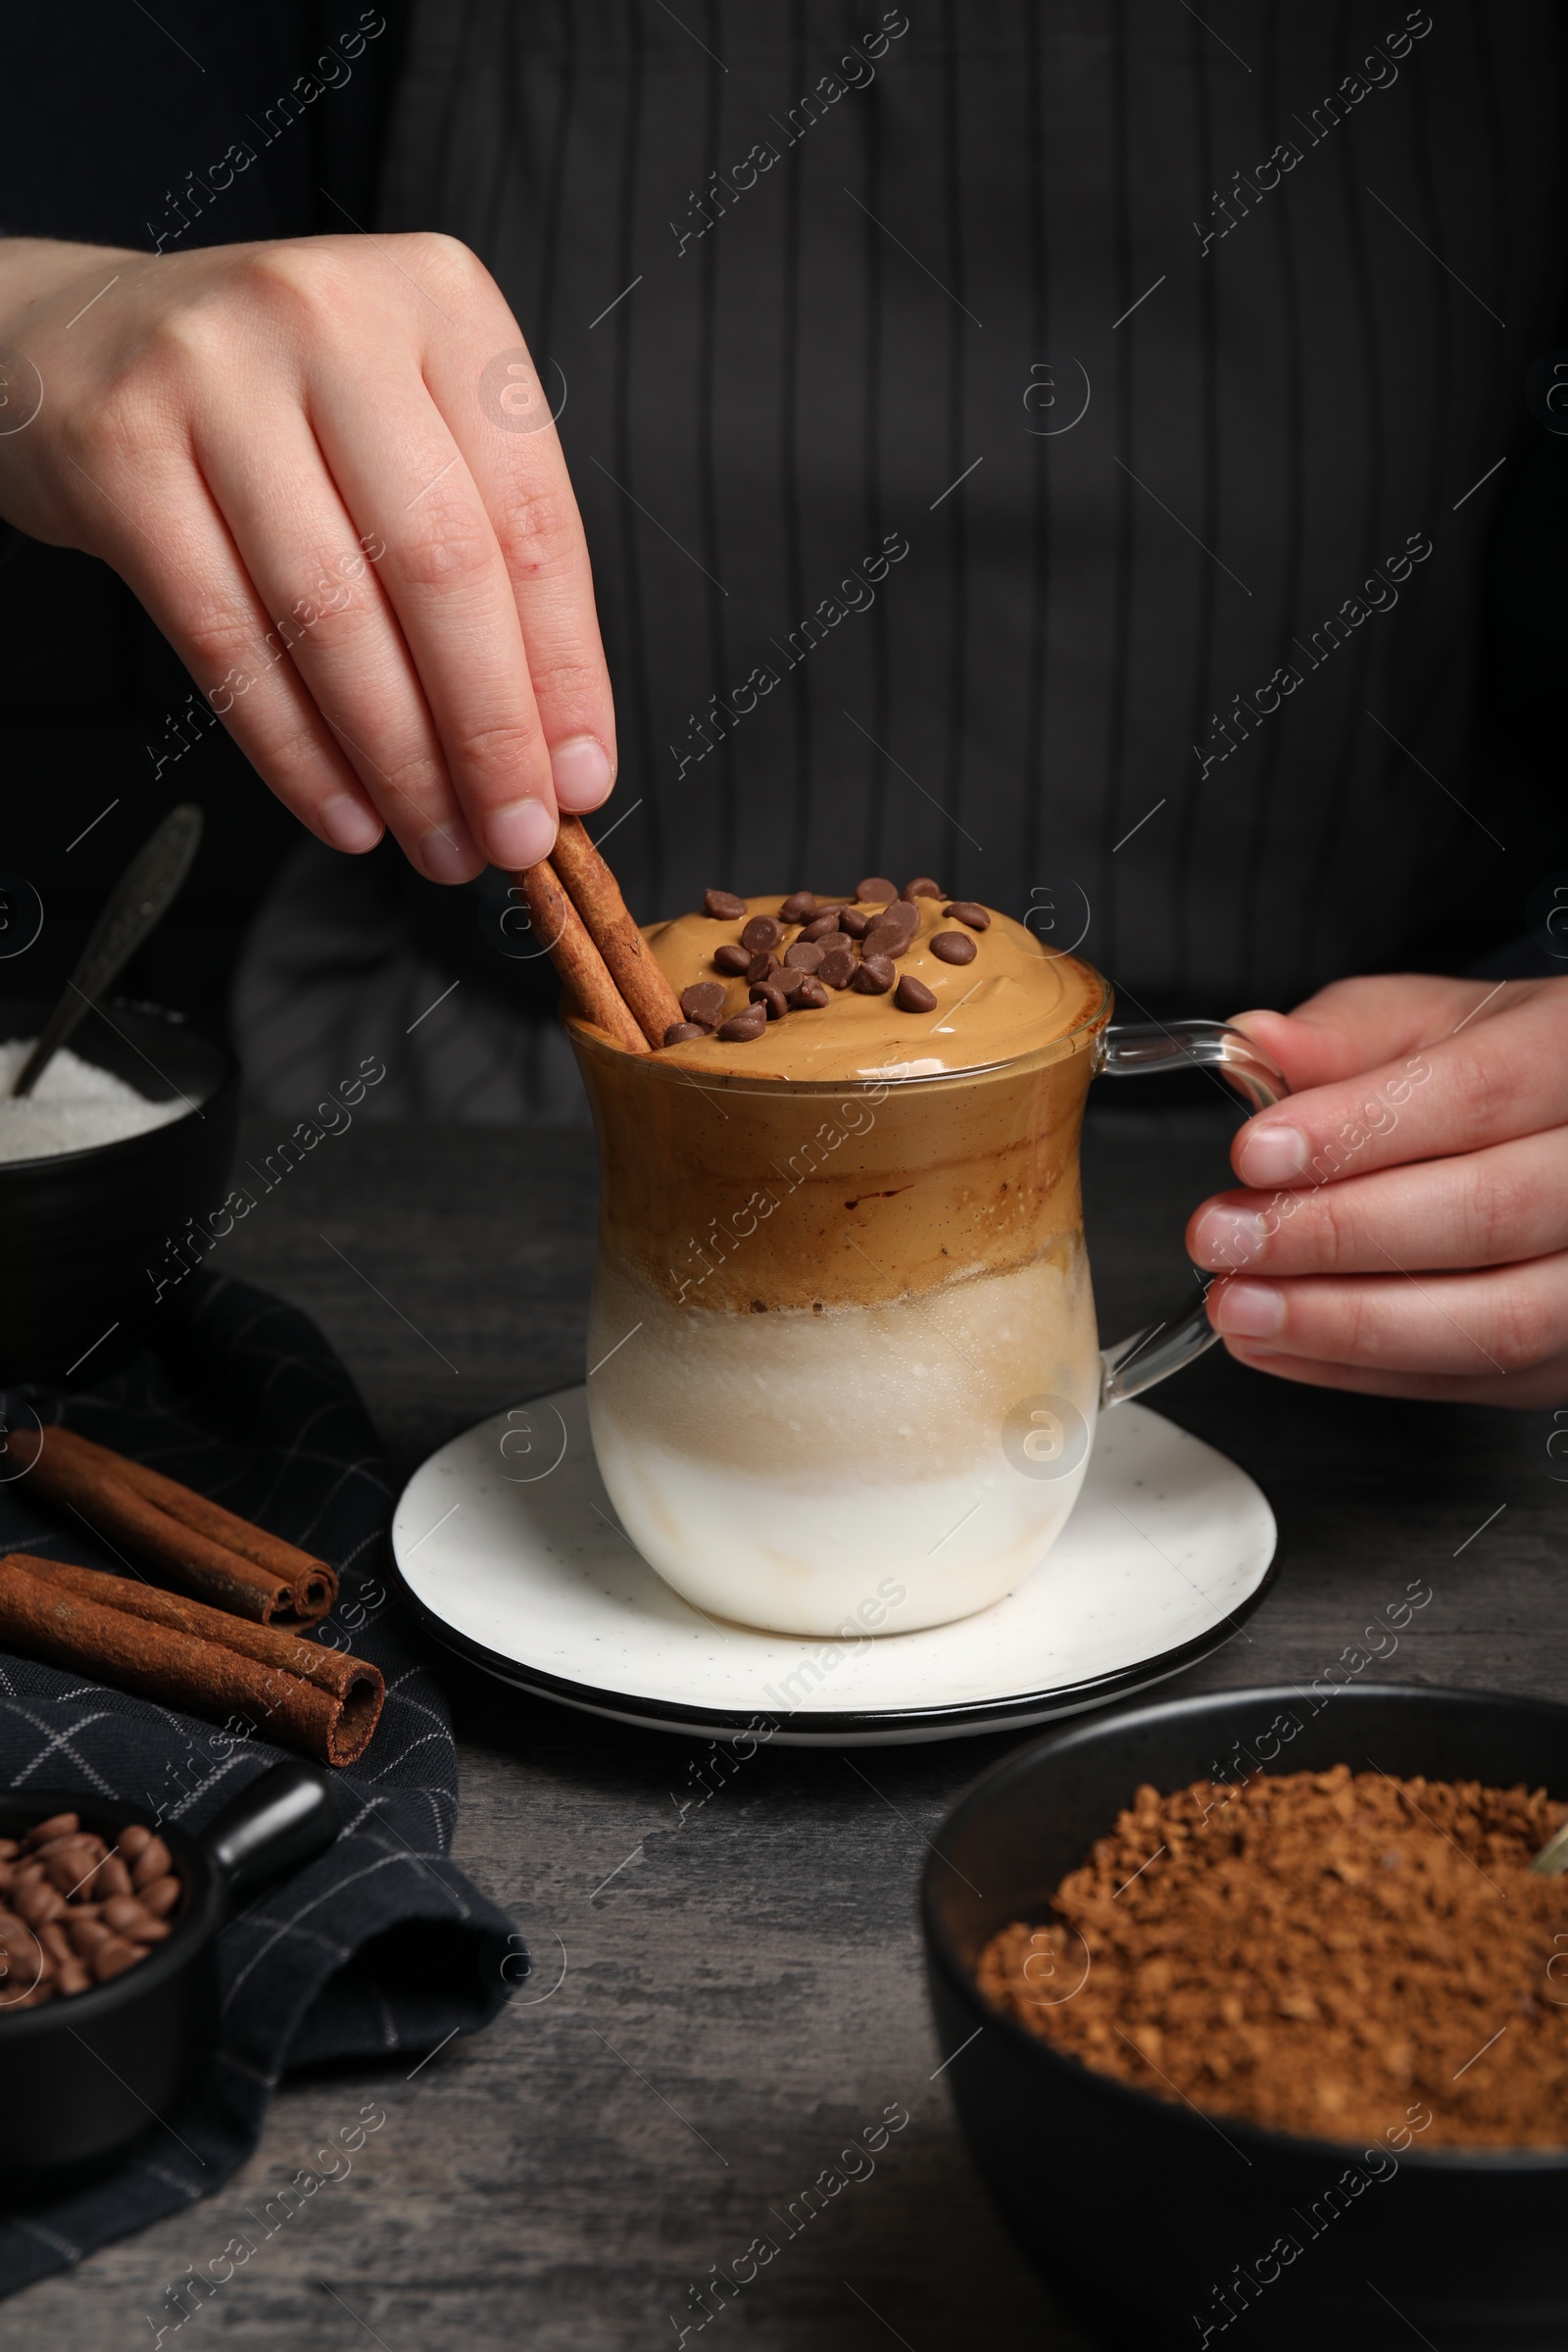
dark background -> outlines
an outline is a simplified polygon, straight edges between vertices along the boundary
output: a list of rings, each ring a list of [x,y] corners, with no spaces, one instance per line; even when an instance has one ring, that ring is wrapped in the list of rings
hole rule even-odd
[[[216,723],[154,775],[171,720],[201,706],[192,681],[125,587],[97,560],[33,543],[0,523],[0,870],[30,880],[45,904],[41,937],[5,977],[30,996],[59,989],[113,880],[161,815],[178,801],[196,801],[208,822],[197,865],[178,905],[126,973],[123,990],[184,1010],[211,1032],[227,1034],[229,986],[247,925],[299,831]],[[122,0],[95,0],[71,14],[26,0],[8,12],[0,94],[0,220],[7,231],[150,247],[186,173],[220,155],[270,104],[318,52],[360,23],[353,0],[210,11],[169,0],[154,19]],[[1568,622],[1568,444],[1531,419],[1519,386],[1519,429],[1485,564],[1485,688],[1468,796],[1485,814],[1496,797],[1509,805],[1507,856],[1481,859],[1405,959],[1421,969],[1510,968],[1495,953],[1525,936],[1530,890],[1544,874],[1568,869],[1560,678]],[[385,28],[355,62],[352,80],[318,99],[172,247],[320,232],[373,220],[380,148],[406,24],[396,0],[384,0]],[[372,854],[441,960],[525,1009],[542,1009],[521,992],[546,976],[485,952],[470,892],[442,893],[413,874],[389,842]]]

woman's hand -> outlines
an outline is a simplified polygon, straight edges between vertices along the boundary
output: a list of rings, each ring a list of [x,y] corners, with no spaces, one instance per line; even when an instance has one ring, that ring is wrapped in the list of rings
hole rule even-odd
[[[0,513],[31,536],[102,556],[135,590],[263,778],[315,834],[340,850],[367,851],[387,826],[426,876],[449,884],[471,878],[487,860],[514,869],[549,854],[559,807],[583,811],[607,797],[615,773],[613,715],[583,534],[554,424],[514,318],[487,271],[463,245],[440,235],[322,238],[216,248],[174,257],[14,238],[0,246]]]
[[[1568,978],[1491,983],[1402,975],[1337,982],[1288,1015],[1255,1010],[1237,1021],[1283,1068],[1294,1090],[1288,1101],[1248,1120],[1233,1145],[1232,1162],[1247,1189],[1214,1196],[1193,1215],[1187,1237],[1194,1261],[1224,1276],[1208,1292],[1208,1315],[1236,1358],[1256,1368],[1304,1382],[1394,1396],[1538,1407],[1568,1400]]]

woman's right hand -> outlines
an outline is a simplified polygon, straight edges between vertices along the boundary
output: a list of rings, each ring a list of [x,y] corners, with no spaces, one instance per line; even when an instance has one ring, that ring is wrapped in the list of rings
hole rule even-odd
[[[613,713],[582,527],[542,385],[501,291],[468,249],[442,235],[326,237],[215,248],[172,257],[22,238],[0,241],[0,514],[30,536],[101,556],[131,585],[262,777],[316,835],[339,850],[365,852],[389,828],[420,872],[443,884],[537,861],[553,846],[557,808],[585,811],[609,795],[615,773]]]

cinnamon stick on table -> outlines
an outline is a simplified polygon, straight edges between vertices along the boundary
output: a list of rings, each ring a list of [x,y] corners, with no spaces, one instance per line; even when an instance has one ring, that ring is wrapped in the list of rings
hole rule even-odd
[[[608,964],[548,858],[520,872],[517,878],[527,903],[532,928],[545,947],[584,1018],[606,1032],[625,1051],[640,1054],[650,1051],[648,1041],[619,992]],[[678,1004],[673,1018],[680,1019]]]
[[[678,999],[626,906],[613,874],[590,839],[580,817],[563,813],[551,864],[575,906],[618,991],[651,1047],[662,1047],[668,1027],[684,1019]]]
[[[362,1754],[375,1729],[385,1694],[381,1673],[368,1662],[325,1650],[218,1609],[124,1579],[21,1553],[0,1557],[0,1640],[20,1649],[183,1710],[220,1717],[236,1715],[273,1740],[334,1766],[352,1763]]]
[[[66,1505],[93,1532],[121,1542],[203,1598],[265,1625],[317,1622],[334,1604],[339,1584],[331,1566],[257,1527],[172,1480],[56,1424],[38,1434],[14,1429],[9,1449],[30,1465],[27,1474],[33,1492]]]

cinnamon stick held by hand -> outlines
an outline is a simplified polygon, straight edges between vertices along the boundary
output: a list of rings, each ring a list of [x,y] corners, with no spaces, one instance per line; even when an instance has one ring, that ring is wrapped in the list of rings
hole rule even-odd
[[[331,1567],[169,1478],[56,1424],[38,1434],[13,1429],[7,1451],[30,1466],[26,1474],[33,1491],[68,1507],[89,1530],[122,1544],[207,1600],[263,1625],[316,1622],[333,1606],[339,1584]]]
[[[384,1680],[374,1665],[127,1578],[21,1553],[0,1557],[0,1641],[28,1654],[95,1676],[122,1689],[198,1714],[238,1717],[277,1742],[338,1767],[357,1761],[371,1738],[384,1703]]]
[[[588,1021],[605,1032],[623,1050],[639,1054],[649,1052],[648,1044],[616,987],[608,966],[548,858],[521,872],[517,878],[527,905],[532,928],[548,952],[575,1006]]]
[[[625,906],[613,874],[589,838],[580,817],[563,815],[553,857],[518,876],[535,929],[587,1018],[632,1053],[662,1046],[668,1028],[684,1019],[679,1001]]]
[[[564,814],[552,861],[607,965],[618,991],[651,1046],[662,1047],[668,1027],[684,1018],[678,999],[626,906],[613,874],[590,839],[580,816]]]

